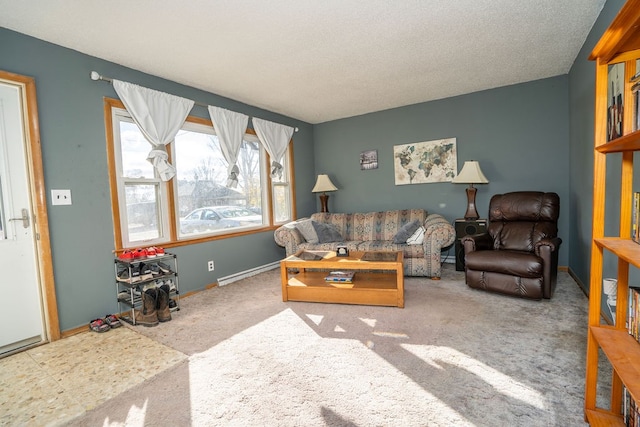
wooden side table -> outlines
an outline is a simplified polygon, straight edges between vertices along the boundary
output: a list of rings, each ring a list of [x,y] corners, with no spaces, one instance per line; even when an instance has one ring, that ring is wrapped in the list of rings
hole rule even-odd
[[[487,228],[487,220],[485,219],[472,220],[460,219],[456,219],[454,224],[456,235],[455,249],[456,263],[456,271],[464,271],[465,267],[464,248],[461,242],[462,238],[467,235],[471,235],[486,232]]]

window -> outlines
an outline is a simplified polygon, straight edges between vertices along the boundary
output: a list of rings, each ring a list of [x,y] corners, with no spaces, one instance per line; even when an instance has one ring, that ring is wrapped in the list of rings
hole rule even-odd
[[[196,234],[216,232],[223,230],[261,226],[269,221],[268,216],[262,217],[263,200],[267,200],[262,170],[266,167],[265,158],[266,154],[256,136],[247,134],[241,146],[237,164],[240,171],[238,188],[227,188],[228,165],[222,154],[219,141],[212,128],[201,124],[187,123],[176,137],[173,149],[177,178],[173,180],[176,194],[176,208],[180,215],[178,238],[184,238]]]
[[[114,111],[114,132],[116,159],[117,192],[119,200],[122,241],[135,246],[135,242],[148,242],[153,243],[166,241],[170,234],[166,215],[168,198],[166,185],[163,184],[155,172],[152,165],[146,159],[150,145],[146,140],[137,126],[128,115],[123,114],[124,110]]]
[[[115,234],[117,249],[205,238],[214,238],[240,233],[246,233],[291,220],[293,216],[293,201],[289,152],[285,153],[283,177],[272,179],[269,175],[269,157],[256,136],[250,130],[246,133],[238,156],[239,180],[236,188],[227,188],[228,165],[222,154],[219,141],[209,120],[189,117],[172,143],[167,148],[177,175],[172,180],[163,182],[146,158],[152,147],[119,101],[107,100],[107,127],[113,129],[108,135]]]

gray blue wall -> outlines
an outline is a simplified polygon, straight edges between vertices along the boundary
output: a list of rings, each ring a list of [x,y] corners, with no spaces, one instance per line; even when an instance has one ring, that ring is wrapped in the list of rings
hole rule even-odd
[[[71,189],[73,206],[52,206],[48,199],[48,209],[54,272],[61,330],[66,330],[87,324],[89,320],[116,311],[113,259],[114,242],[106,151],[103,97],[118,98],[110,84],[89,80],[92,69],[106,76],[122,80],[299,128],[294,137],[294,149],[297,183],[300,188],[310,188],[314,183],[313,141],[312,128],[309,124],[139,72],[4,29],[0,27],[0,69],[15,73],[34,77],[36,82],[45,182],[49,199],[50,189]],[[222,277],[282,259],[284,251],[274,243],[272,230],[256,234],[170,249],[178,255],[181,292],[185,292],[202,289]],[[315,197],[304,190],[298,197],[298,210],[306,215],[315,209]],[[207,118],[206,109],[196,106],[191,114]],[[215,271],[209,274],[205,264],[210,258],[215,261]]]
[[[294,136],[294,147],[298,217],[307,216],[320,207],[312,189],[316,173],[328,173],[340,190],[331,194],[329,210],[346,212],[418,207],[442,214],[451,221],[464,215],[466,204],[465,185],[446,183],[394,186],[393,145],[453,137],[457,138],[459,168],[465,160],[478,159],[490,183],[478,186],[478,211],[485,218],[491,194],[524,189],[558,192],[562,201],[560,227],[563,243],[560,253],[560,265],[568,265],[582,283],[588,284],[591,228],[594,64],[585,58],[624,2],[620,0],[609,0],[568,75],[556,77],[324,123],[315,126],[178,84],[0,28],[0,69],[36,78],[46,189],[72,189],[73,206],[48,206],[54,267],[61,329],[68,330],[85,324],[91,319],[116,310],[112,254],[114,249],[103,114],[103,96],[117,98],[110,85],[88,79],[92,69],[107,76],[301,128]],[[181,291],[200,290],[218,278],[279,260],[285,252],[274,244],[271,230],[263,233],[174,248],[179,258]],[[359,169],[359,153],[377,148],[380,168],[364,172]],[[216,271],[208,273],[205,266],[208,259],[215,259]],[[193,114],[206,118],[206,110],[195,106]],[[615,206],[617,185],[609,193]]]
[[[324,123],[314,126],[315,165],[317,173],[328,173],[339,190],[331,194],[329,210],[346,212],[400,208],[423,208],[443,215],[451,221],[464,216],[467,202],[464,184],[437,183],[394,186],[393,145],[455,137],[457,141],[458,166],[462,166],[465,160],[478,160],[490,184],[477,186],[477,209],[482,218],[487,218],[490,195],[511,191],[529,190],[558,192],[561,200],[560,236],[565,242],[569,241],[568,225],[571,213],[569,207],[569,135],[568,76],[560,76],[521,84]],[[379,169],[359,170],[359,154],[364,150],[378,149]],[[562,246],[560,252],[560,265],[568,265],[568,244]]]
[[[569,266],[579,281],[585,288],[589,287],[592,226],[594,139],[595,63],[587,59],[593,48],[625,2],[621,0],[608,0],[588,36],[569,73],[570,148],[570,196],[568,200],[572,214],[569,225],[570,237]],[[620,197],[620,154],[608,156],[607,169],[608,182],[605,233],[613,236],[618,233],[618,221]],[[617,261],[605,251],[604,277],[617,277]]]

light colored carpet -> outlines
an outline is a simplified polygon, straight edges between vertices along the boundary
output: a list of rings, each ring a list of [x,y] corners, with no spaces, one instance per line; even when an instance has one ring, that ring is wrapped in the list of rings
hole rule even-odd
[[[266,272],[221,288],[215,288],[182,300],[182,311],[174,312],[172,321],[154,328],[132,327],[136,331],[189,356],[187,360],[134,387],[72,421],[69,425],[90,426],[194,425],[201,426],[584,426],[583,407],[587,313],[588,300],[568,274],[560,271],[557,291],[551,301],[529,301],[472,290],[464,284],[464,274],[445,264],[442,281],[407,277],[404,308],[290,302],[282,303],[278,270]],[[140,368],[155,356],[149,353],[140,357]]]

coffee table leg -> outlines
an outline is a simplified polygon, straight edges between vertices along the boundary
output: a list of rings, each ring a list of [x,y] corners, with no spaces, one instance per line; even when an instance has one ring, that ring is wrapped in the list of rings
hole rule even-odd
[[[281,273],[282,295],[282,299],[284,302],[288,301],[288,288],[287,290],[288,282],[288,274],[286,264],[285,262],[281,262]]]
[[[398,305],[396,305],[400,308],[404,308],[404,277],[402,265],[401,263],[400,269],[396,271],[397,282],[398,298]]]

